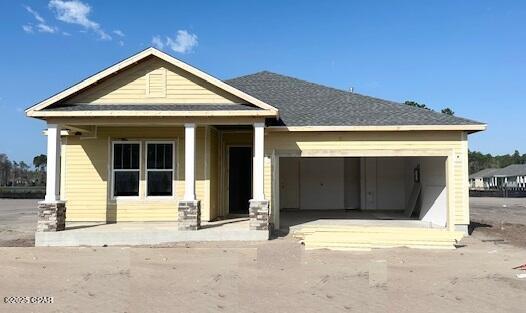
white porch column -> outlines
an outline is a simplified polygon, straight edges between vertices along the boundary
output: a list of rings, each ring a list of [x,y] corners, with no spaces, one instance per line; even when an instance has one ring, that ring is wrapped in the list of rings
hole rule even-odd
[[[249,202],[249,229],[254,230],[269,231],[270,214],[269,207],[269,201],[265,199],[264,190],[264,135],[265,123],[255,123],[254,126],[253,155],[253,193],[252,198]]]
[[[55,202],[60,200],[60,151],[61,139],[60,137],[61,129],[60,125],[54,124],[48,124],[47,135],[47,172],[46,189],[45,202]]]
[[[195,141],[196,123],[186,123],[185,126],[185,188],[184,201],[192,201],[196,200],[195,189]]]
[[[46,193],[44,201],[40,201],[38,205],[37,232],[52,232],[65,230],[66,212],[65,202],[60,200],[60,179],[61,165],[60,161],[61,135],[61,125],[53,124],[48,123],[47,136],[47,168],[46,189]]]
[[[253,147],[254,151],[253,162],[253,200],[259,200],[257,201],[265,200],[264,191],[264,133],[265,123],[254,123],[254,140]]]

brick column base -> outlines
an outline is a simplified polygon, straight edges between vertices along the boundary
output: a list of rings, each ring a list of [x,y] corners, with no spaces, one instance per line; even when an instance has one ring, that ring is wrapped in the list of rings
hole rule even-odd
[[[187,230],[197,230],[200,228],[201,218],[201,214],[200,201],[198,200],[189,201],[185,200],[181,200],[183,201],[179,201],[178,208],[178,229],[186,231]]]
[[[64,201],[60,201],[48,202],[42,201],[38,203],[38,211],[37,232],[53,232],[65,230],[66,212],[66,205]]]
[[[249,224],[250,230],[269,230],[269,200],[249,200],[249,215],[250,219]]]

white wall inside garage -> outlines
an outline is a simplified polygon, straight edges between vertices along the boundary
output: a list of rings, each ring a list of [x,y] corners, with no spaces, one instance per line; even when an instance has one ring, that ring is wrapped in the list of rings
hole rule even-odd
[[[407,167],[413,168],[419,165],[420,167],[422,191],[421,201],[420,220],[427,221],[439,226],[445,226],[447,218],[447,200],[446,177],[445,169],[446,163],[446,157],[413,157],[411,158],[407,158]],[[406,184],[406,191],[410,192],[413,187],[413,181],[412,177],[408,177]]]

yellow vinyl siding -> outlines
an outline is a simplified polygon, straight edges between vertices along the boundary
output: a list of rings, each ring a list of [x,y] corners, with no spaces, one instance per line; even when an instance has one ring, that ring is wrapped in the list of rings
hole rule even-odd
[[[67,204],[67,210],[66,217],[68,221],[106,221],[107,217],[107,181],[108,177],[107,173],[108,161],[107,140],[81,140],[77,137],[68,137],[65,145],[64,154],[66,159],[64,163],[65,167],[63,170],[66,183],[64,187]]]
[[[404,154],[425,155],[452,153],[454,160],[454,190],[452,194],[454,196],[455,224],[467,224],[469,220],[469,207],[467,193],[467,143],[465,135],[459,131],[411,131],[409,132],[267,132],[265,139],[265,156],[271,155],[274,150],[280,153],[299,153],[305,155],[319,153],[325,155],[330,155],[331,151],[340,156],[344,154],[350,156],[370,156],[382,152],[395,156]],[[265,195],[270,198],[271,187],[266,185]]]
[[[155,57],[151,57],[100,82],[94,86],[65,101],[67,103],[117,104],[152,103],[160,104],[165,103],[198,104],[223,103],[243,103],[246,102],[202,80],[167,62]]]
[[[159,128],[150,127],[142,128],[106,127],[98,129],[97,139],[82,139],[77,136],[68,136],[64,151],[65,159],[64,178],[68,183],[64,186],[67,203],[67,221],[177,221],[178,201],[184,194],[184,131],[183,127]],[[141,156],[141,176],[139,192],[139,199],[111,199],[109,177],[111,176],[109,160],[111,159],[110,139],[122,140],[121,138],[143,141]],[[159,140],[176,141],[176,155],[174,185],[175,198],[163,199],[145,196],[146,183],[144,167],[145,142],[149,140]],[[204,167],[204,136],[206,130],[202,127],[198,127],[196,137],[196,195],[205,208],[209,206],[205,196]]]
[[[62,162],[63,195],[67,201],[67,221],[176,221],[178,200],[184,195],[184,127],[99,127],[96,139],[82,139],[78,136],[69,136],[63,141]],[[465,224],[469,222],[469,199],[467,193],[467,135],[459,131],[370,132],[275,132],[267,131],[265,136],[264,187],[265,196],[268,200],[272,200],[272,166],[271,157],[275,150],[278,155],[289,152],[299,153],[305,156],[317,153],[333,153],[341,155],[365,156],[380,151],[394,156],[410,152],[419,155],[447,154],[453,157],[453,175],[450,181],[453,185],[454,216],[456,224]],[[174,184],[175,198],[158,200],[153,198],[133,200],[111,200],[109,180],[110,139],[143,140],[141,170],[140,194],[144,195],[146,184],[144,173],[144,140],[176,140],[175,180]],[[253,135],[252,131],[221,131],[211,126],[197,127],[196,142],[196,196],[201,202],[203,220],[211,220],[218,216],[228,214],[228,176],[226,170],[226,148],[230,145],[245,145],[252,146]]]

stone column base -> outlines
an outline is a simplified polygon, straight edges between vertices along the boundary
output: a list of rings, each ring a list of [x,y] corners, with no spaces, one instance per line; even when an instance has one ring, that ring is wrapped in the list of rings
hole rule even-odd
[[[200,200],[183,200],[179,201],[178,208],[178,229],[183,231],[190,230],[197,230],[200,228],[201,218],[201,213]]]
[[[250,219],[249,224],[250,230],[269,230],[269,200],[249,200],[249,215]]]
[[[38,211],[37,232],[53,232],[65,230],[66,212],[66,205],[64,201],[56,201],[50,202],[42,201],[38,203]]]

